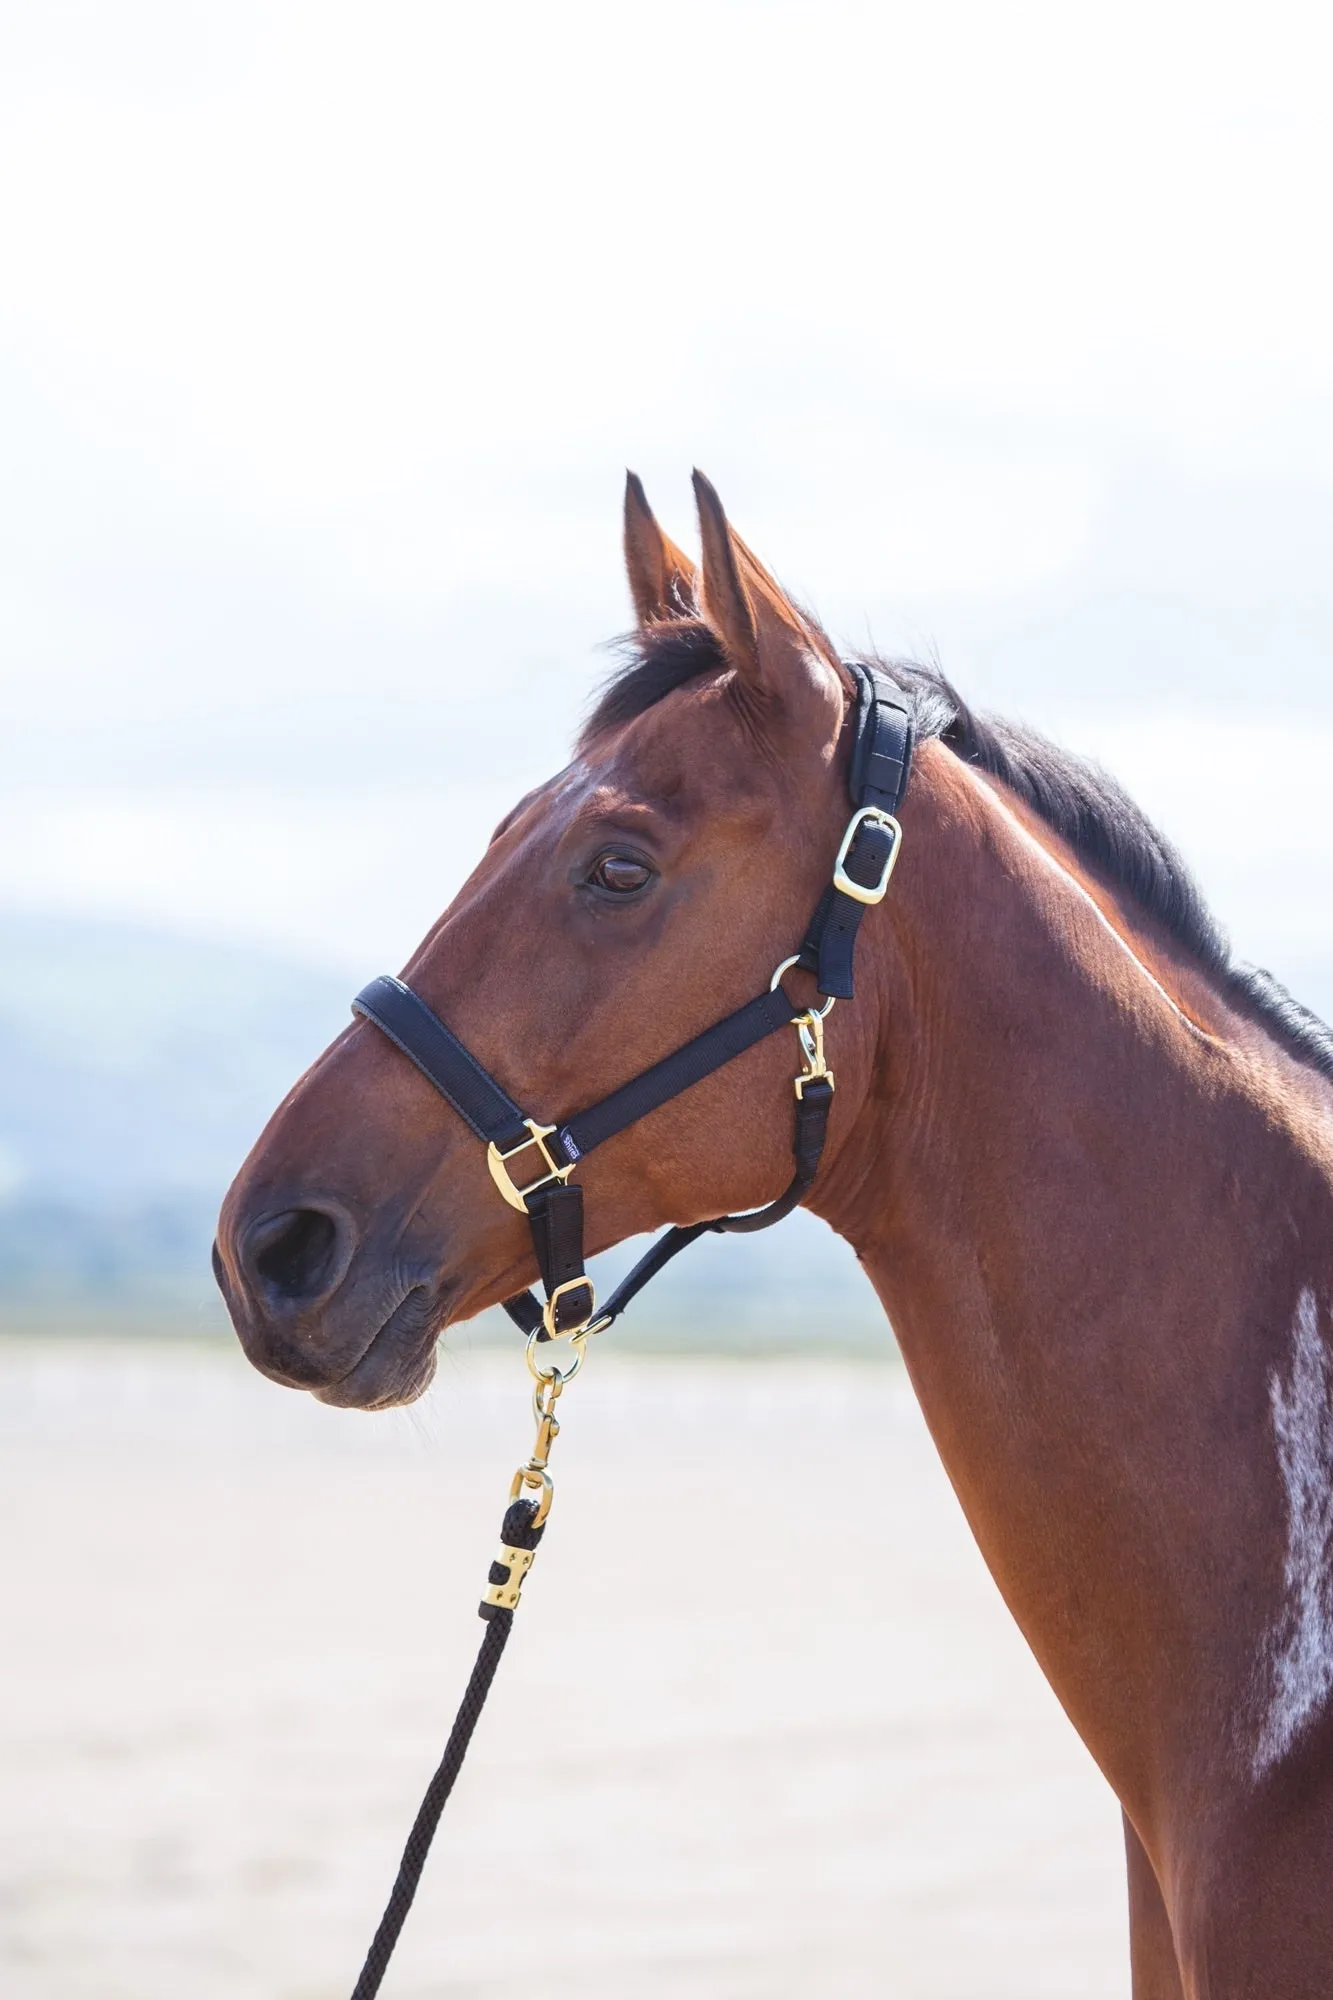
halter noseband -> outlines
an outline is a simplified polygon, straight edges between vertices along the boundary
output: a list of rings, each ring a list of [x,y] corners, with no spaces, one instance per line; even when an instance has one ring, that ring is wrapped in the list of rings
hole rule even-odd
[[[547,1303],[524,1291],[503,1304],[520,1331],[540,1341],[563,1336],[577,1343],[609,1326],[665,1263],[706,1232],[747,1232],[771,1226],[795,1209],[814,1181],[823,1151],[834,1084],[823,1054],[823,1022],[836,999],[853,997],[853,950],[864,911],[884,898],[902,843],[897,814],[910,774],[913,734],[911,713],[901,690],[871,666],[849,662],[858,693],[848,784],[854,809],[800,950],[779,964],[769,989],[598,1102],[557,1126],[539,1124],[520,1109],[436,1014],[402,980],[377,977],[356,996],[352,1010],[375,1024],[420,1070],[487,1147],[487,1163],[500,1195],[528,1218]],[[583,1190],[568,1177],[588,1152],[700,1081],[770,1034],[789,1024],[797,1027],[807,1066],[795,1080],[794,1177],[782,1197],[758,1211],[666,1229],[599,1311],[584,1267]],[[814,972],[825,1006],[795,1014],[780,984],[783,973],[794,966]],[[540,1171],[520,1187],[513,1178],[510,1164],[529,1152]]]

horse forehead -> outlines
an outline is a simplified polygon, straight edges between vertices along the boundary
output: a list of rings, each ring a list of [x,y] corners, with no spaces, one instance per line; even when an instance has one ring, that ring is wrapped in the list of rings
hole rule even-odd
[[[513,813],[504,831],[517,834],[521,838],[559,836],[580,819],[600,819],[630,812],[641,812],[673,794],[677,786],[654,782],[654,775],[640,766],[617,759],[606,761],[582,755],[527,797]]]
[[[502,850],[560,836],[580,818],[590,821],[663,809],[673,818],[751,816],[757,804],[790,792],[789,776],[776,758],[759,753],[732,711],[722,686],[708,683],[675,691],[652,709],[582,746],[571,762],[518,802],[497,831],[496,844]]]
[[[749,798],[775,787],[775,758],[760,754],[735,713],[723,685],[708,683],[676,690],[663,701],[588,747],[571,771],[583,767],[591,784],[637,799],[676,800],[723,807],[730,801]]]

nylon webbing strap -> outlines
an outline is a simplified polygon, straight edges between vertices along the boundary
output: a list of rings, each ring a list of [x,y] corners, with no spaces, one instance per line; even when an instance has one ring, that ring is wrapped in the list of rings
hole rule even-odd
[[[802,945],[801,964],[815,973],[818,989],[826,997],[845,999],[854,997],[854,952],[858,933],[868,905],[839,891],[831,882],[823,892]],[[888,858],[891,835],[884,827],[868,822],[859,829],[844,865],[849,878],[868,887],[877,881]]]
[[[521,1144],[528,1134],[524,1114],[424,1002],[400,980],[388,975],[374,979],[353,999],[352,1011],[371,1020],[419,1069],[480,1138],[504,1150]]]
[[[557,1336],[588,1320],[593,1310],[593,1291],[584,1271],[584,1229],[583,1188],[576,1183],[547,1186],[529,1199],[528,1210],[533,1243],[548,1302],[555,1297],[552,1318]],[[538,1307],[537,1320],[545,1328],[545,1319]]]
[[[562,1155],[562,1164],[574,1161],[692,1086],[792,1020],[793,1007],[779,985],[728,1016],[596,1104],[567,1121],[553,1137]]]
[[[812,1078],[805,1083],[803,1094],[797,1099],[793,1148],[795,1171],[792,1181],[783,1195],[763,1209],[724,1218],[712,1226],[725,1233],[748,1233],[768,1227],[785,1218],[801,1201],[816,1177],[822,1156],[833,1097],[833,1084],[826,1078]]]
[[[616,1288],[598,1314],[598,1327],[603,1328],[618,1319],[639,1292],[677,1255],[705,1234],[719,1229],[721,1225],[713,1220],[687,1225],[671,1225],[659,1236]],[[516,1319],[513,1308],[517,1301],[505,1302],[505,1310]]]
[[[528,1289],[502,1302],[502,1309],[524,1336],[536,1335],[545,1340],[544,1316],[542,1306],[533,1292]]]
[[[521,1143],[528,1133],[524,1115],[430,1008],[398,979],[384,975],[369,983],[352,1003],[353,1011],[372,1020],[440,1091],[478,1136],[504,1149]],[[561,1165],[571,1164],[615,1134],[667,1102],[791,1020],[792,1006],[780,987],[753,1000],[593,1106],[570,1119],[551,1137],[551,1152]]]
[[[896,815],[910,775],[913,734],[912,716],[901,690],[874,669],[854,661],[847,666],[857,682],[858,698],[854,738],[849,769],[849,790],[853,806]],[[816,974],[819,991],[827,997],[852,998],[854,991],[854,954],[857,935],[868,905],[830,884],[822,895],[802,945],[801,962]],[[894,837],[890,830],[872,820],[859,826],[843,865],[848,879],[867,889],[879,881],[891,856]]]

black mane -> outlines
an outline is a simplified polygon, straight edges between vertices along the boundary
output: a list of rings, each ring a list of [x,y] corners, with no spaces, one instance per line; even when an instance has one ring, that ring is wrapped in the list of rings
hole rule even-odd
[[[580,734],[583,742],[635,719],[688,681],[723,672],[728,664],[719,639],[707,624],[692,616],[650,626],[616,643],[615,650],[624,653],[623,663],[602,686]]]
[[[918,737],[937,739],[957,756],[1005,783],[1086,862],[1119,884],[1232,996],[1248,1006],[1296,1055],[1333,1080],[1333,1032],[1266,971],[1232,959],[1228,938],[1210,914],[1181,856],[1108,773],[1022,725],[972,712],[938,669],[914,662],[866,660],[894,680],[911,701]],[[702,620],[683,619],[650,628],[634,638],[628,660],[603,688],[583,732],[584,740],[632,720],[687,682],[725,670],[726,658],[717,637]]]

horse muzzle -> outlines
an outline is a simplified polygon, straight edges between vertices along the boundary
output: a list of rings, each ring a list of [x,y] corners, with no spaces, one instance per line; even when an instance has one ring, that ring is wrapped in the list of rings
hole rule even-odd
[[[213,1269],[247,1358],[270,1379],[339,1406],[378,1409],[415,1399],[433,1377],[435,1336],[445,1316],[441,1288],[431,1273],[398,1271],[368,1254],[351,1214],[338,1202],[321,1197],[298,1205],[265,1207],[257,1216],[224,1211],[213,1253]]]

